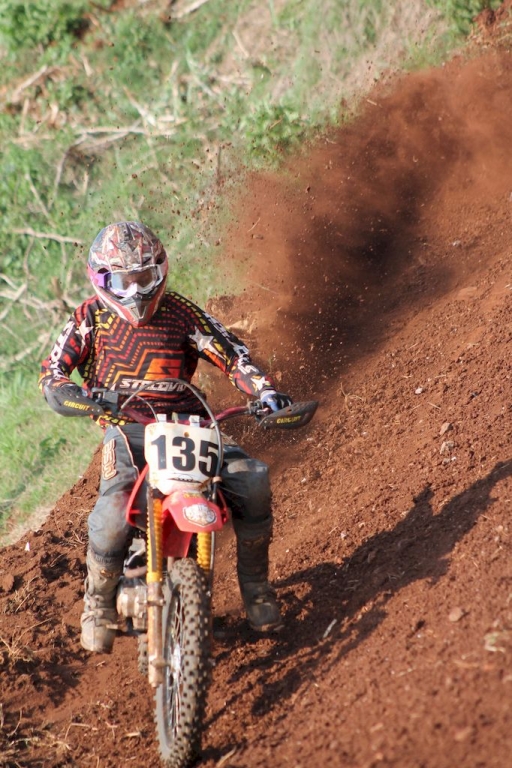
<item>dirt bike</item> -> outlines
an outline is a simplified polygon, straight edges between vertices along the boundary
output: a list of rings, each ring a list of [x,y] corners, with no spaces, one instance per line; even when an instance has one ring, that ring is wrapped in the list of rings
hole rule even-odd
[[[174,415],[169,418],[154,411],[149,397],[142,397],[154,382],[146,383],[130,394],[118,410],[116,405],[120,393],[97,388],[92,393],[96,403],[145,423],[145,457],[147,464],[132,491],[127,510],[127,520],[135,530],[117,593],[117,611],[126,623],[127,630],[138,637],[138,667],[155,690],[156,724],[161,760],[166,768],[186,768],[199,753],[210,673],[212,628],[211,599],[216,534],[229,520],[229,510],[220,487],[223,458],[223,436],[219,424],[235,417],[252,416],[262,428],[297,428],[309,423],[319,404],[315,401],[295,403],[280,411],[272,412],[257,400],[242,406],[231,407],[214,416],[201,391],[182,379],[165,379],[169,382],[190,389],[198,399],[208,417]],[[143,418],[129,406],[134,398],[142,398],[153,412],[151,419]],[[139,509],[144,496],[146,510]]]

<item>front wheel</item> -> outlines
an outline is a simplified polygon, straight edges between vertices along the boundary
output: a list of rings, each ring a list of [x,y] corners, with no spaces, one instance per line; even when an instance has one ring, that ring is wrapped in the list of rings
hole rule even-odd
[[[163,682],[156,690],[156,723],[161,757],[165,768],[186,768],[199,753],[209,677],[210,659],[210,602],[204,575],[195,561],[188,557],[174,563],[164,591],[165,601],[163,620],[163,654],[165,665]]]

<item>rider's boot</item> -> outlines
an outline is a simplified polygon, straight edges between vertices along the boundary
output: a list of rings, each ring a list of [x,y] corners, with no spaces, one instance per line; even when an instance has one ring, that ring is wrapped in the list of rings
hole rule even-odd
[[[272,535],[272,518],[270,517],[262,521],[252,524],[235,519],[233,523],[237,541],[237,573],[241,593],[250,626],[255,630],[263,632],[276,631],[282,628],[283,624],[274,589],[270,585],[268,580],[269,560],[269,547]]]
[[[97,561],[91,549],[87,553],[87,577],[85,583],[84,608],[81,618],[81,644],[84,649],[94,652],[107,653],[111,652],[116,634],[118,614],[115,605],[117,588],[122,569],[122,563],[117,567],[106,567]]]

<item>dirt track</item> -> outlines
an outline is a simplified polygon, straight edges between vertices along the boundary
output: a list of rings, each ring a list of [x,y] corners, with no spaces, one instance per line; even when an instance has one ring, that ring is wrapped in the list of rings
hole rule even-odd
[[[260,639],[246,628],[235,587],[233,541],[228,534],[220,544],[214,606],[218,633],[201,768],[268,768],[272,766],[358,768],[506,768],[512,764],[512,565],[511,548],[512,450],[510,412],[512,189],[512,56],[488,40],[477,57],[413,76],[373,93],[353,125],[320,141],[280,175],[249,178],[237,225],[224,244],[225,258],[245,259],[257,284],[241,302],[218,301],[218,314],[236,327],[296,399],[317,396],[323,404],[316,421],[299,436],[282,438],[245,430],[236,436],[273,467],[276,527],[271,571],[287,620],[279,639]],[[134,641],[120,636],[111,656],[88,656],[78,645],[87,515],[96,494],[96,464],[60,501],[42,528],[0,552],[0,766],[97,768],[158,767],[149,688],[137,671]],[[219,383],[219,400],[232,393]],[[202,384],[217,383],[206,370]]]

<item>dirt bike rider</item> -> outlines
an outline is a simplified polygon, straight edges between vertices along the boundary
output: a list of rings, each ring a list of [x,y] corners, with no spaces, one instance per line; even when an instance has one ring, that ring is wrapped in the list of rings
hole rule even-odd
[[[115,604],[116,590],[131,532],[124,515],[130,493],[144,463],[144,427],[138,422],[103,411],[87,394],[93,386],[127,390],[149,380],[156,383],[148,392],[156,412],[201,414],[201,406],[190,391],[161,381],[172,376],[191,381],[200,357],[220,368],[238,390],[258,398],[274,412],[292,403],[290,396],[276,392],[273,381],[253,364],[246,346],[214,318],[178,293],[165,291],[169,260],[160,239],[141,222],[127,221],[108,225],[101,230],[90,247],[87,272],[97,295],[84,301],[73,313],[47,358],[43,361],[39,385],[49,405],[60,415],[91,415],[104,430],[101,476],[98,499],[88,518],[87,574],[81,628],[81,645],[88,651],[110,652],[115,638],[117,615]],[[268,581],[269,549],[272,532],[271,496],[267,464],[252,458],[234,443],[226,445],[222,488],[230,506],[237,543],[237,576],[249,624],[258,632],[280,629],[282,622],[275,594]],[[130,405],[149,416],[151,411],[137,398]],[[69,379],[74,368],[82,375],[83,388]]]

